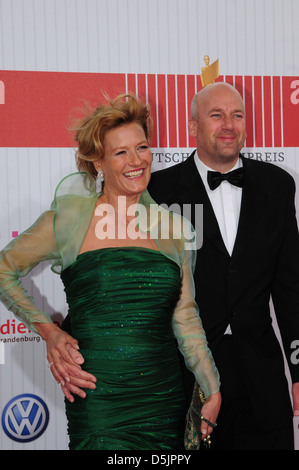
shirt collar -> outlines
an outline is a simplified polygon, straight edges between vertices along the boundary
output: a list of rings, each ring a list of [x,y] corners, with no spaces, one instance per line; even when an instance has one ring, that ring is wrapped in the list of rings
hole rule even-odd
[[[198,156],[197,151],[194,154],[194,161],[198,171],[204,182],[208,181],[207,180],[207,175],[208,171],[216,171],[214,170],[203,163]],[[242,162],[241,158],[239,158],[234,166],[230,171],[234,170],[243,166],[243,162]]]

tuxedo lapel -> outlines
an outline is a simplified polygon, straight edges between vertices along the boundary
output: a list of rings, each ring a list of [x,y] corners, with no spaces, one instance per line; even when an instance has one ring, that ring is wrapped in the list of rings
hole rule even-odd
[[[228,252],[223,241],[219,228],[218,223],[208,196],[201,178],[194,162],[193,153],[182,167],[182,170],[179,181],[180,187],[180,199],[182,204],[203,204],[203,244],[206,238],[210,240],[216,248],[226,255],[229,256]]]
[[[232,255],[232,259],[236,259],[245,248],[251,236],[258,228],[262,205],[265,200],[266,196],[260,188],[256,184],[252,169],[245,158],[242,158],[245,174],[240,213],[238,228],[236,238]]]

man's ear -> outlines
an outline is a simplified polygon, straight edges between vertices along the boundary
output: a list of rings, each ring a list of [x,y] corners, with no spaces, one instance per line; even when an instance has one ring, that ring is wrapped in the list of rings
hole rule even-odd
[[[188,125],[189,135],[192,137],[196,137],[197,133],[197,124],[198,124],[193,118],[189,118],[188,121]]]

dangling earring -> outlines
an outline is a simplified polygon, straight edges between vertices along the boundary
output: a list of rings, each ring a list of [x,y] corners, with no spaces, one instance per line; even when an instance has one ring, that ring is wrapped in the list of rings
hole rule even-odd
[[[101,193],[103,189],[102,188],[104,180],[104,174],[102,170],[100,169],[98,172],[96,180],[96,191],[97,193]]]

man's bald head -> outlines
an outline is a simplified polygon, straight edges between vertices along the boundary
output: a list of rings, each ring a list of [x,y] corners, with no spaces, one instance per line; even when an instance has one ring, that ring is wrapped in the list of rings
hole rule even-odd
[[[197,121],[199,116],[198,115],[202,103],[203,103],[207,100],[213,95],[218,92],[224,91],[226,90],[237,96],[243,104],[242,98],[239,92],[231,85],[225,82],[216,82],[205,87],[200,90],[194,97],[191,104],[191,118]]]

